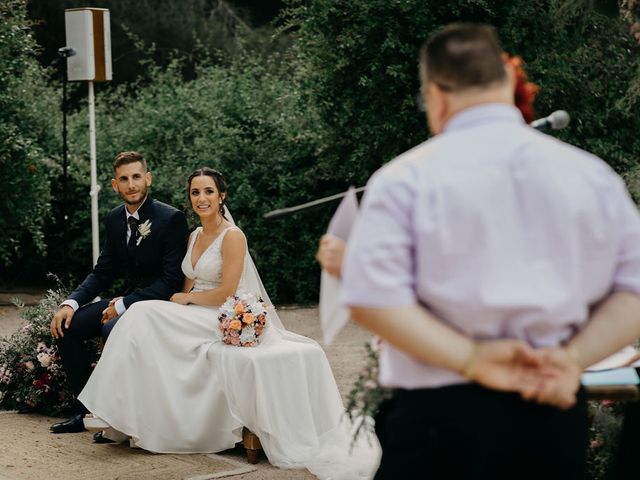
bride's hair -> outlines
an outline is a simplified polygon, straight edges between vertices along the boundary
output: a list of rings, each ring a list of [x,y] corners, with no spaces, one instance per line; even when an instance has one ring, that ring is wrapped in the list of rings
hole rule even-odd
[[[208,167],[203,167],[196,170],[189,176],[187,184],[187,205],[190,205],[190,194],[189,194],[193,178],[200,176],[209,176],[213,179],[219,194],[225,194],[221,195],[222,201],[219,206],[219,211],[222,217],[228,220],[224,213],[227,196],[227,185],[223,174],[216,170]]]

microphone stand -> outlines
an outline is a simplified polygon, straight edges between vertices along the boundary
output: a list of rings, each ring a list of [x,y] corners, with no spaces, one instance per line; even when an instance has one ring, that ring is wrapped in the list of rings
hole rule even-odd
[[[273,210],[264,214],[262,218],[269,219],[276,218],[334,201],[344,197],[348,192],[347,191],[336,194],[294,206],[280,209]],[[534,121],[529,124],[531,127],[539,130],[543,130],[548,128],[559,129],[566,127],[569,122],[568,115],[563,111],[556,111],[547,117]],[[558,113],[561,112],[568,118],[562,120],[567,120],[555,125],[549,120],[553,115]],[[366,189],[366,185],[355,189],[356,193],[362,192]]]
[[[271,219],[290,214],[298,211],[303,210],[334,201],[344,197],[349,191],[344,192],[325,197],[291,207],[273,210],[263,215],[263,218],[267,219]],[[355,194],[363,191],[367,188],[364,186],[355,189]]]

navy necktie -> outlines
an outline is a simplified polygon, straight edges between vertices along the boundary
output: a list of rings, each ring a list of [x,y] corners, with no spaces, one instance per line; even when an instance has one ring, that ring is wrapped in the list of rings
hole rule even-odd
[[[130,230],[130,235],[129,240],[127,245],[130,250],[136,245],[136,241],[138,236],[138,232],[139,220],[132,216],[128,216],[128,222]]]

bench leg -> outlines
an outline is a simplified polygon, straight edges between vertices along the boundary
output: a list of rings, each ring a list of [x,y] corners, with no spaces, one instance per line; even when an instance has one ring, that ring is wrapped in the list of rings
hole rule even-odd
[[[242,438],[243,436],[243,445],[246,451],[248,463],[253,464],[257,464],[259,456],[259,452],[262,450],[260,441],[258,437],[252,432],[245,427],[243,427]]]

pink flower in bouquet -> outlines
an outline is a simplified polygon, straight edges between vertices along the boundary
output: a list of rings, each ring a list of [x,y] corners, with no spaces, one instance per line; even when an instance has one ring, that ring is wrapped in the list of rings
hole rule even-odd
[[[230,336],[228,337],[230,345],[239,346],[240,344],[240,340],[239,336]]]

